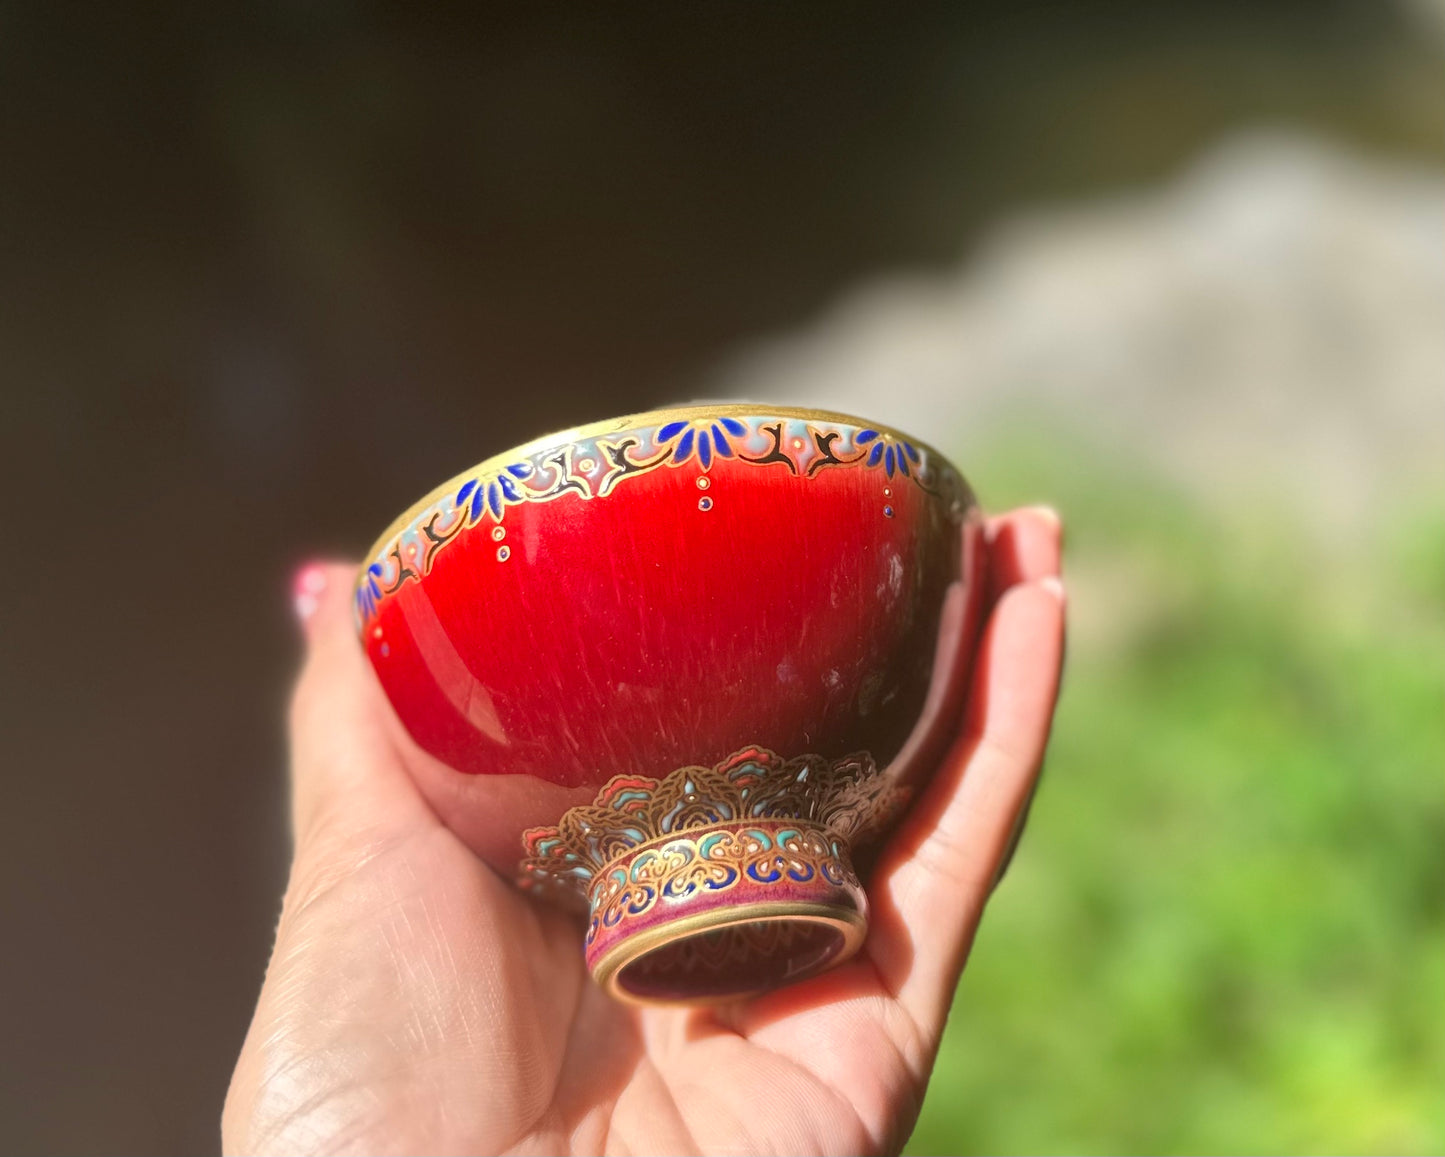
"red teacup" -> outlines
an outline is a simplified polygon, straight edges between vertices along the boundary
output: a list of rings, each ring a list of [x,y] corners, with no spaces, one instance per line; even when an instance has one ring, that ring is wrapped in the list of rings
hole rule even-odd
[[[891,430],[843,415],[751,404],[683,407],[603,422],[540,439],[486,462],[434,491],[387,530],[359,576],[355,608],[364,645],[391,703],[414,740],[441,763],[422,767],[417,779],[432,805],[492,866],[530,888],[587,905],[586,957],[596,979],[617,996],[640,1001],[714,1001],[752,994],[817,972],[852,955],[866,934],[866,900],[851,861],[851,848],[878,835],[937,764],[956,727],[980,597],[977,505],[962,478],[935,450]]]

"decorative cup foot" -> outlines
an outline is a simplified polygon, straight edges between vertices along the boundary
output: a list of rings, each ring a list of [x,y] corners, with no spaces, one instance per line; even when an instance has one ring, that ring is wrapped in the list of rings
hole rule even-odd
[[[865,839],[890,818],[902,799],[865,753],[830,762],[815,755],[786,760],[765,749],[749,747],[714,767],[682,767],[660,780],[619,775],[610,782],[593,805],[569,809],[557,827],[529,830],[520,880],[524,887],[585,899],[590,914],[584,953],[595,980],[619,999],[645,1003],[714,1003],[750,996],[805,978],[848,959],[861,946],[867,931],[867,899],[850,861],[849,840]]]
[[[614,863],[592,883],[586,958],[594,979],[617,998],[645,1002],[716,1002],[753,995],[810,976],[849,958],[862,943],[867,931],[867,902],[843,842],[823,828],[787,820],[721,824],[650,842]]]

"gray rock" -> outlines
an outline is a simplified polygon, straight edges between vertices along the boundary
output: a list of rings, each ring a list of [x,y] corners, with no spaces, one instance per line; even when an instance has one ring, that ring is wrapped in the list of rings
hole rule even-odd
[[[807,329],[747,348],[718,371],[712,392],[793,402],[865,414],[915,433],[966,459],[999,429],[1044,424],[1140,457],[1210,501],[1241,502],[1269,492],[1332,531],[1360,523],[1377,505],[1445,484],[1445,172],[1374,161],[1322,143],[1280,135],[1254,135],[1227,141],[1166,188],[1091,204],[1028,214],[997,226],[971,260],[944,277],[901,274],[859,287]]]

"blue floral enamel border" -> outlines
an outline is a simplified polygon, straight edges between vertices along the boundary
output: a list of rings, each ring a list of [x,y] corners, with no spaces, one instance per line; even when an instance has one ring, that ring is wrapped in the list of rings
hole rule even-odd
[[[700,469],[699,489],[707,490],[706,474],[717,460],[732,459],[759,466],[777,466],[805,479],[829,468],[854,467],[878,471],[885,478],[909,482],[962,507],[969,492],[957,472],[942,458],[892,432],[818,417],[717,414],[668,421],[660,425],[600,432],[561,442],[544,443],[512,462],[469,477],[453,492],[426,507],[370,559],[358,582],[354,605],[361,624],[373,617],[382,600],[405,584],[428,573],[439,551],[466,529],[490,521],[500,561],[510,557],[503,524],[508,507],[523,503],[550,501],[571,493],[580,499],[603,498],[624,481],[659,469],[693,463]],[[698,503],[706,511],[712,502],[705,494]]]

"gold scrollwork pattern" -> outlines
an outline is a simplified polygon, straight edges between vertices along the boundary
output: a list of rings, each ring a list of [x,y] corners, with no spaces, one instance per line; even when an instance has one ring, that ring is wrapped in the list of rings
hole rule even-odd
[[[821,880],[835,887],[858,884],[843,843],[823,829],[807,825],[769,823],[764,825],[706,830],[694,835],[682,835],[642,848],[597,876],[590,891],[591,922],[587,938],[589,942],[600,932],[645,913],[661,901],[687,901],[700,894],[718,895],[743,885],[808,884]]]
[[[588,899],[594,913],[637,914],[647,910],[662,895],[674,899],[685,892],[727,890],[744,872],[758,885],[789,876],[800,883],[818,873],[834,883],[853,878],[844,848],[867,840],[889,823],[905,801],[904,793],[884,776],[866,751],[830,761],[814,754],[785,759],[764,748],[749,746],[713,767],[682,766],[660,780],[639,776],[614,776],[591,804],[570,808],[556,826],[527,830],[519,879],[523,887]],[[782,831],[793,833],[779,844]],[[787,821],[785,829],[770,821]]]

